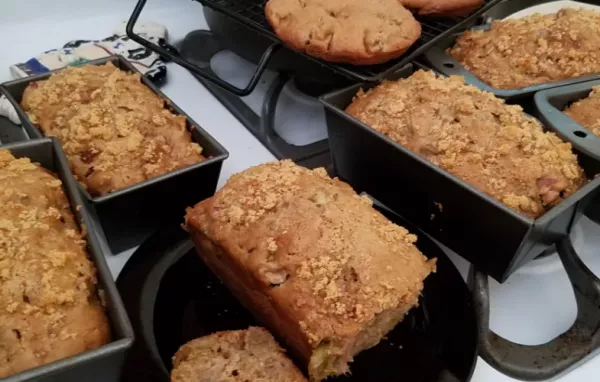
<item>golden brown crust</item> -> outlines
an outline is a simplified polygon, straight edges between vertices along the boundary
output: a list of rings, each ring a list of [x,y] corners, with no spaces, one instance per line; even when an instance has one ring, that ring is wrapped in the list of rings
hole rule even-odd
[[[102,305],[97,296],[95,268],[86,255],[86,245],[70,209],[69,203],[61,187],[61,181],[49,172],[25,158],[15,159],[8,150],[0,150],[0,251],[0,378],[102,346],[110,340],[109,325]]]
[[[489,31],[474,30],[466,32],[458,38],[454,47],[448,49],[448,54],[457,60],[469,71],[491,86],[502,89],[515,89],[548,82],[571,78],[593,73],[600,73],[600,13],[591,10],[577,9],[562,9],[558,13],[547,15],[536,15],[512,20],[494,21]]]
[[[306,382],[305,378],[266,329],[255,327],[251,327],[245,330],[219,332],[193,340],[181,346],[173,358],[173,369],[171,375],[171,382],[242,382],[246,381],[259,382]]]
[[[474,87],[465,85],[462,77],[436,77],[434,73],[420,70],[407,79],[384,83],[365,93],[361,91],[346,111],[369,126],[512,208],[523,215],[534,218],[542,215],[544,211],[575,192],[584,182],[585,176],[569,143],[565,143],[553,133],[545,132],[538,121],[524,114],[520,106],[506,105],[504,101]]]
[[[265,8],[266,17],[277,35],[283,42],[295,49],[331,62],[348,63],[358,65],[369,65],[382,63],[401,56],[421,35],[421,26],[407,10],[396,0],[375,0],[367,2],[360,0],[269,0]]]
[[[370,200],[359,196],[345,183],[328,177],[323,169],[307,170],[286,160],[253,167],[232,177],[216,195],[188,210],[186,224],[204,260],[248,308],[275,333],[287,343],[289,348],[308,364],[311,381],[348,371],[346,363],[361,350],[375,345],[418,301],[424,279],[434,268],[434,261],[428,261],[414,245],[416,237],[403,228],[392,223],[373,209]],[[328,346],[328,355],[339,358],[339,362],[329,368],[319,368],[315,355],[320,346]]]
[[[483,0],[399,0],[405,7],[410,8],[418,9],[418,13],[421,15],[434,16],[463,16],[469,14],[483,5]]]
[[[596,135],[600,137],[600,86],[595,86],[587,97],[576,102],[567,108],[564,112],[566,114],[578,123]]]
[[[164,107],[164,101],[140,82],[139,74],[130,74],[122,71],[109,63],[103,66],[87,65],[69,68],[54,75],[47,80],[30,84],[24,92],[22,103],[30,118],[42,131],[44,135],[56,137],[60,140],[74,175],[93,196],[106,194],[203,160],[200,146],[192,142],[184,116],[177,116]]]

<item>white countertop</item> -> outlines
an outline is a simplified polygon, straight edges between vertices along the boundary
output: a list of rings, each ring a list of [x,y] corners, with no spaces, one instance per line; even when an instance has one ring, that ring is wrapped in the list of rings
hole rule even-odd
[[[0,57],[0,82],[11,80],[8,68],[11,64],[24,61],[43,51],[61,46],[69,40],[78,39],[99,39],[107,36],[119,22],[128,18],[135,4],[132,0],[123,1],[113,0],[66,0],[50,3],[40,0],[21,1],[17,0],[5,0],[0,3],[0,40],[4,49]],[[205,129],[227,148],[231,155],[224,163],[219,184],[219,188],[229,176],[250,166],[275,159],[198,81],[185,70],[169,62],[168,67],[168,83],[161,89]],[[189,31],[206,28],[201,6],[195,2],[187,0],[149,0],[148,6],[141,19],[160,23],[168,27],[171,44],[183,38]],[[600,373],[600,361],[599,357],[557,380],[561,382],[595,381]],[[473,382],[503,382],[516,381],[497,372],[479,358],[473,378]],[[114,274],[118,273],[131,253],[130,251],[114,256],[109,256],[107,260]],[[498,330],[495,323],[506,326],[498,316],[492,323],[492,329]],[[459,260],[460,267],[464,272],[467,263]],[[515,324],[522,324],[516,319]]]

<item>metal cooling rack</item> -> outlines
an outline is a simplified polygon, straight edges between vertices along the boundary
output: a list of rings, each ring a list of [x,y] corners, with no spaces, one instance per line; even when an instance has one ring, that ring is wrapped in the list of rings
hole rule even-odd
[[[245,96],[252,92],[274,54],[284,45],[273,32],[264,14],[264,7],[267,0],[195,0],[205,6],[230,18],[274,42],[264,52],[258,63],[256,71],[245,88],[239,88],[228,83],[202,68],[197,66],[178,55],[143,38],[139,35],[134,33],[134,27],[144,7],[147,0],[139,0],[126,27],[127,34],[132,40],[191,71],[191,72],[208,80],[238,96]],[[357,66],[331,63],[300,53],[304,57],[354,81],[361,82],[377,82],[383,79],[389,74],[400,69],[430,48],[439,40],[449,35],[471,27],[479,21],[479,17],[490,8],[505,0],[484,0],[484,5],[468,16],[448,18],[415,16],[422,26],[422,35],[402,57],[384,64],[367,66]]]

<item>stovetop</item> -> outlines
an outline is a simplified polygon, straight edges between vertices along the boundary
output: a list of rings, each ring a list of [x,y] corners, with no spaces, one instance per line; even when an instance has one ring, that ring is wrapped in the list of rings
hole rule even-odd
[[[571,287],[556,255],[552,255],[532,262],[515,273],[502,286],[490,279],[491,309],[491,329],[508,339],[522,344],[539,344],[547,341],[566,329],[575,318],[575,304]],[[52,8],[42,7],[46,3],[37,0],[29,2],[13,1],[3,2],[3,10],[0,14],[0,36],[20,35],[18,39],[7,38],[2,42],[5,49],[0,57],[0,68],[5,68],[14,63],[79,36],[83,38],[104,38],[116,23],[129,17],[134,4],[111,0],[100,2],[89,0],[71,0],[55,3]],[[250,166],[274,159],[274,155],[269,151],[225,108],[212,89],[208,91],[188,72],[174,64],[168,64],[168,82],[162,89],[168,96],[230,151],[230,158],[224,163],[219,186],[232,174]],[[170,0],[154,0],[142,17],[164,24],[168,28],[171,42],[181,40],[189,31],[206,28],[200,6],[194,2],[174,2]],[[600,275],[600,258],[595,253],[600,246],[597,236],[599,227],[584,217],[574,231],[576,245],[586,264],[595,274]],[[563,382],[594,381],[600,372],[600,356],[557,380]],[[496,371],[480,358],[472,380],[476,382],[507,382],[515,380]],[[113,256],[107,251],[107,260],[115,278],[134,249]],[[468,264],[458,256],[449,254],[465,278],[468,271]],[[263,104],[258,97],[246,111],[260,110]],[[9,73],[7,70],[0,72],[0,82],[10,80]],[[269,84],[264,77],[260,88]]]

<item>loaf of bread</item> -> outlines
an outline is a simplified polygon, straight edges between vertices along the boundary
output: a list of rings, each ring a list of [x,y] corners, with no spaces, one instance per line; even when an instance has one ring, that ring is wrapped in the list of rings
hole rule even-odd
[[[595,86],[587,97],[571,104],[564,112],[566,114],[578,123],[600,138],[600,86]]]
[[[600,12],[592,10],[565,8],[556,13],[547,15],[536,14],[524,18],[494,21],[489,30],[475,30],[467,31],[457,39],[456,44],[448,50],[448,54],[458,61],[469,71],[491,86],[502,89],[516,89],[543,83],[567,79],[593,73],[600,73]]]
[[[99,347],[109,342],[110,336],[109,324],[97,292],[95,268],[87,257],[86,244],[71,211],[69,202],[62,189],[60,180],[53,174],[26,158],[15,159],[8,150],[0,150],[0,378]]]
[[[267,330],[257,327],[251,327],[245,330],[219,332],[193,340],[181,346],[173,358],[173,369],[171,373],[171,382],[276,382],[306,382],[305,378],[298,368],[292,362]]]
[[[141,82],[139,74],[132,74],[120,70],[110,63],[102,66],[88,65],[72,67],[53,75],[46,81],[32,82],[23,93],[22,106],[33,123],[37,125],[45,136],[56,137],[61,143],[75,178],[94,196],[100,196],[202,161],[201,147],[191,141],[191,133],[187,130],[185,117],[173,113],[165,107],[165,101]]]
[[[305,363],[311,381],[319,381],[328,377],[350,372],[348,364],[356,354],[377,344],[418,302],[424,280],[435,267],[435,260],[428,260],[415,246],[416,236],[389,221],[373,208],[370,199],[358,195],[345,183],[328,177],[324,169],[308,170],[289,161],[281,161],[253,167],[231,177],[225,186],[214,196],[187,210],[186,228],[190,233],[201,257],[247,309],[286,345],[289,351]]]
[[[570,143],[564,142],[554,133],[546,132],[538,121],[524,113],[520,106],[507,104],[492,94],[465,84],[462,77],[438,77],[432,72],[420,70],[408,78],[386,82],[366,92],[360,91],[345,111],[372,128],[489,195],[495,198],[524,216],[536,218],[574,193],[584,184],[586,178]]]

